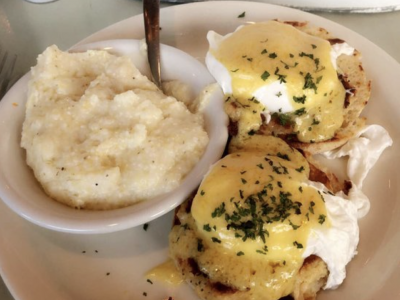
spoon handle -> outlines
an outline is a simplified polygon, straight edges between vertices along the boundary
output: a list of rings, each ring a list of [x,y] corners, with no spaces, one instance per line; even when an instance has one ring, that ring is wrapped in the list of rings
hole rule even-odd
[[[160,48],[159,33],[160,29],[159,22],[159,17],[160,5],[159,0],[143,0],[143,9],[144,17],[145,33],[147,48],[148,60],[150,67],[151,74],[153,82],[161,89],[161,77],[160,54]]]

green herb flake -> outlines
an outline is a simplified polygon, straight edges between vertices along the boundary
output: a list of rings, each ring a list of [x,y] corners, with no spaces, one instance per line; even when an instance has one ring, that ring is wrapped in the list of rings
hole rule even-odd
[[[238,14],[238,18],[244,18],[246,13],[245,11],[243,12],[239,15]]]
[[[236,70],[231,70],[231,72],[235,72],[234,73],[240,70],[238,69],[234,69]]]
[[[299,249],[302,249],[303,247],[303,245],[302,244],[297,242],[298,241],[294,241],[293,244],[295,246]]]
[[[274,51],[274,53],[269,54],[268,58],[269,56],[269,58],[274,59],[278,56],[277,55]]]
[[[153,282],[149,279],[147,279],[147,281],[148,283],[153,284]]]
[[[219,238],[212,237],[212,241],[215,243],[221,243],[221,240],[217,239]]]
[[[211,228],[209,224],[205,224],[204,226],[203,224],[203,230],[207,231],[208,232],[212,231],[211,230]]]
[[[242,183],[245,184],[248,182],[243,178],[241,178]]]
[[[309,210],[312,214],[314,214],[314,210],[313,207],[315,206],[315,202],[311,201],[310,203]]]
[[[316,125],[320,124],[320,121],[319,121],[314,118],[313,119],[312,125]]]
[[[310,73],[307,73],[304,78],[305,78],[305,82],[303,87],[303,91],[305,89],[313,89],[316,94],[317,92],[317,87],[313,80],[313,78]]]
[[[147,231],[147,230],[149,226],[148,222],[147,224],[146,222],[143,226],[143,230],[146,231]]]
[[[276,95],[277,97],[281,97],[282,95],[281,91],[279,91]]]
[[[314,59],[314,55],[312,54],[308,54],[304,52],[302,52],[298,55],[301,57],[307,57],[311,59]]]
[[[239,251],[238,253],[237,251],[237,256],[243,256],[244,254],[244,252],[243,251]]]
[[[305,170],[304,166],[300,166],[302,167],[295,169],[296,171],[300,173],[304,171]]]
[[[293,98],[294,102],[304,104],[306,100],[306,95],[304,95],[300,97],[293,96]]]
[[[292,226],[293,230],[296,230],[301,226],[293,224],[289,219],[289,224]]]
[[[263,54],[267,54],[269,52],[265,49],[263,49],[261,53],[263,56]]]
[[[318,47],[314,44],[311,44],[312,48],[315,49]]]
[[[261,168],[259,169],[264,169],[263,165],[261,163],[256,165],[258,166],[257,167]]]
[[[201,196],[205,195],[205,191],[203,190],[201,190],[200,194]]]
[[[225,204],[223,201],[220,206],[215,209],[212,213],[212,218],[219,217],[220,217],[224,214],[226,210],[225,209]]]
[[[299,109],[295,111],[294,110],[294,114],[298,116],[304,115],[306,112],[305,108],[304,107]]]
[[[261,78],[264,82],[265,81],[270,77],[270,73],[268,71],[264,71],[262,75],[261,74]]]
[[[290,161],[290,159],[288,155],[287,154],[283,154],[279,152],[277,154],[278,157],[285,160]]]
[[[324,214],[320,214],[318,220],[318,221],[321,225],[325,222],[326,218],[326,217]]]

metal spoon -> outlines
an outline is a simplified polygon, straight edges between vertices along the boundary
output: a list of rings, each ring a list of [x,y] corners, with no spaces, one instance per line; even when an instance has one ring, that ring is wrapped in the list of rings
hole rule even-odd
[[[147,48],[148,60],[150,67],[151,74],[153,82],[161,89],[161,77],[160,54],[160,48],[159,33],[160,29],[159,24],[159,13],[160,9],[159,0],[143,0],[143,9],[144,17],[145,33]]]

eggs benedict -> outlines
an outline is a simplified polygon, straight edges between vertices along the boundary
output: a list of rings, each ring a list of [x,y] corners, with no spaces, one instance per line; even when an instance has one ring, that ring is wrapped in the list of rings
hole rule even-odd
[[[268,145],[261,149],[254,143],[243,151],[230,153],[215,164],[202,182],[195,196],[180,207],[175,224],[170,235],[170,250],[172,258],[185,279],[193,286],[197,294],[203,299],[259,299],[276,300],[288,296],[298,299],[314,299],[320,288],[336,288],[344,279],[346,265],[355,254],[358,241],[357,215],[363,206],[362,199],[346,199],[345,195],[335,195],[321,184],[310,180],[310,170],[307,160],[298,152],[278,138],[269,136],[262,145]]]
[[[359,60],[359,53],[341,40],[333,38],[323,29],[310,27],[307,23],[270,21],[241,26],[233,33],[223,36],[211,31],[207,35],[210,47],[206,57],[207,67],[220,85],[227,97],[225,108],[231,120],[231,134],[235,139],[245,140],[249,135],[260,134],[279,136],[296,147],[312,153],[316,153],[332,149],[343,144],[357,132],[366,123],[359,116],[369,97],[370,85],[365,76]]]

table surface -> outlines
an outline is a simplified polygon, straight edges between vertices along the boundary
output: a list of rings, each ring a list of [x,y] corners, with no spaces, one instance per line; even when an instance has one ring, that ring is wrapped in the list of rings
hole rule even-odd
[[[8,0],[0,2],[0,51],[5,51],[17,55],[16,73],[22,76],[31,66],[35,64],[37,55],[42,52],[48,46],[54,44],[58,45],[60,49],[66,49],[86,37],[112,24],[135,15],[142,13],[142,2],[135,0],[121,0],[117,1],[103,0],[61,0],[46,4],[35,4],[20,0]],[[368,14],[361,14],[316,12],[316,14],[340,24],[362,35],[380,47],[400,63],[400,11],[386,13]],[[0,300],[10,300],[14,299],[0,277]],[[163,3],[160,7],[166,7],[172,5]]]

